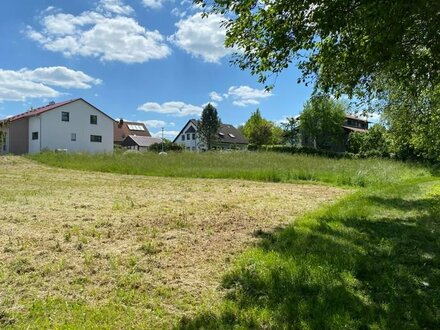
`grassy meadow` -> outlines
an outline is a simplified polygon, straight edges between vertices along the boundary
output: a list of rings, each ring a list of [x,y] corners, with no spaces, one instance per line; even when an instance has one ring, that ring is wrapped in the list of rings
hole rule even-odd
[[[41,329],[48,328],[86,329],[171,328],[183,318],[218,306],[223,293],[218,288],[222,276],[227,272],[238,255],[259,240],[259,233],[282,228],[302,215],[346,194],[348,190],[326,186],[252,182],[248,181],[150,177],[67,170],[48,167],[20,157],[0,157],[0,284],[0,327]]]
[[[139,175],[173,177],[238,179],[273,182],[289,182],[306,181],[326,183],[341,186],[350,186],[361,187],[385,184],[392,184],[416,177],[425,177],[430,176],[430,171],[422,166],[404,164],[396,161],[375,159],[332,159],[314,156],[259,152],[193,153],[188,152],[180,153],[171,153],[165,156],[154,153],[121,153],[94,155],[90,154],[80,154],[58,153],[49,152],[28,156],[29,158],[51,166],[80,170]]]
[[[170,154],[166,156],[132,153],[108,155],[45,153],[27,157],[32,160],[16,157],[0,157],[0,201],[3,205],[0,227],[0,326],[16,328],[151,328],[212,329],[440,329],[440,180],[430,168],[388,160],[370,159],[354,160],[267,153],[240,153]]]

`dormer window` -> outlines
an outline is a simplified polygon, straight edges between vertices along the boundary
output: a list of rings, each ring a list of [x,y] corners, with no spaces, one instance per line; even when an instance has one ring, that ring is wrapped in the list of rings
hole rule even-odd
[[[226,137],[225,136],[224,133],[220,132],[217,134],[222,138]]]
[[[234,138],[235,138],[235,135],[234,135],[230,133],[228,133],[229,137]]]

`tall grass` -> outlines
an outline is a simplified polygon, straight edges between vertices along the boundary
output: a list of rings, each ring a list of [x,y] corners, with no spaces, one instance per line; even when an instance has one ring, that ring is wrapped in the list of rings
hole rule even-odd
[[[317,181],[342,186],[356,186],[361,187],[382,184],[390,184],[413,178],[430,176],[429,170],[417,165],[412,165],[390,160],[370,159],[331,159],[317,156],[303,155],[293,155],[264,152],[234,152],[232,153],[173,153],[163,156],[153,153],[146,153],[82,154],[44,153],[28,156],[29,158],[51,166],[81,170],[153,176],[205,178],[239,179],[278,182]]]

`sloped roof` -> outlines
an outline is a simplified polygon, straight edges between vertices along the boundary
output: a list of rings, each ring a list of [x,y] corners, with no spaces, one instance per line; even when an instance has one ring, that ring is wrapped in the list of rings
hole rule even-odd
[[[343,125],[342,127],[347,130],[354,132],[368,132],[368,130],[367,129],[357,128],[349,126],[347,126]]]
[[[36,116],[46,112],[68,104],[74,103],[75,102],[81,100],[97,110],[112,120],[114,120],[112,118],[88,102],[81,98],[77,98],[71,100],[55,103],[50,103],[47,105],[38,108],[32,109],[26,112],[16,115],[5,120],[10,122],[21,119]]]
[[[249,144],[248,140],[243,136],[241,132],[232,125],[228,124],[220,124],[220,127],[218,131],[218,142],[224,143],[237,144]],[[175,138],[173,142],[176,142],[178,138],[182,133],[187,126],[191,123],[197,128],[199,121],[195,119],[192,119],[187,122],[182,129]]]
[[[368,120],[367,120],[363,118],[361,118],[357,116],[349,114],[346,114],[345,116],[347,119],[351,119],[364,122],[368,123]]]
[[[233,126],[228,124],[221,124],[218,133],[219,133],[219,142],[225,143],[238,144],[247,144],[249,143],[247,139],[243,136],[241,132]],[[221,132],[223,135],[220,134]]]
[[[114,142],[123,142],[126,137],[131,135],[142,136],[151,137],[151,135],[144,123],[138,122],[128,122],[124,121],[121,127],[119,127],[120,122],[115,120],[114,125]],[[128,125],[132,125],[141,126],[145,130],[131,130]]]
[[[130,144],[130,140],[140,147],[148,147],[156,143],[161,143],[162,139],[149,136],[148,136],[128,135],[124,140],[122,144],[123,145],[133,145],[131,144]]]

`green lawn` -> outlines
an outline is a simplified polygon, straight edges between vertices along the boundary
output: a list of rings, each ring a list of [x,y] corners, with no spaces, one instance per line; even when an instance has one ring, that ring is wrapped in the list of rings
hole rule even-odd
[[[183,319],[180,324],[181,329],[245,328],[276,329],[296,328],[301,329],[440,329],[440,181],[420,181],[361,191],[341,201],[335,205],[305,216],[287,228],[277,232],[262,232],[260,245],[243,254],[236,262],[234,269],[223,278],[222,288],[227,291],[221,311],[201,313],[195,317]]]
[[[237,257],[231,269],[224,274],[219,290],[224,294],[219,308],[206,308],[196,314],[182,317],[176,327],[184,329],[248,329],[342,329],[440,329],[440,181],[429,168],[394,161],[370,159],[366,160],[330,159],[311,156],[258,153],[193,154],[183,153],[162,157],[153,154],[99,155],[40,154],[30,158],[51,165],[75,169],[148,175],[214,178],[232,178],[254,180],[291,182],[303,180],[324,182],[328,184],[358,187],[351,194],[334,204],[306,214],[288,226],[275,230],[257,232],[259,239],[255,246]]]
[[[357,186],[361,187],[382,184],[393,184],[412,178],[426,177],[430,176],[429,170],[420,166],[405,164],[397,161],[374,159],[331,159],[323,157],[261,152],[232,152],[228,153],[171,153],[166,156],[161,156],[155,153],[121,153],[94,155],[88,154],[44,153],[28,156],[31,159],[53,166],[72,169],[153,176],[204,178],[240,179],[275,182],[317,181],[342,186]]]

